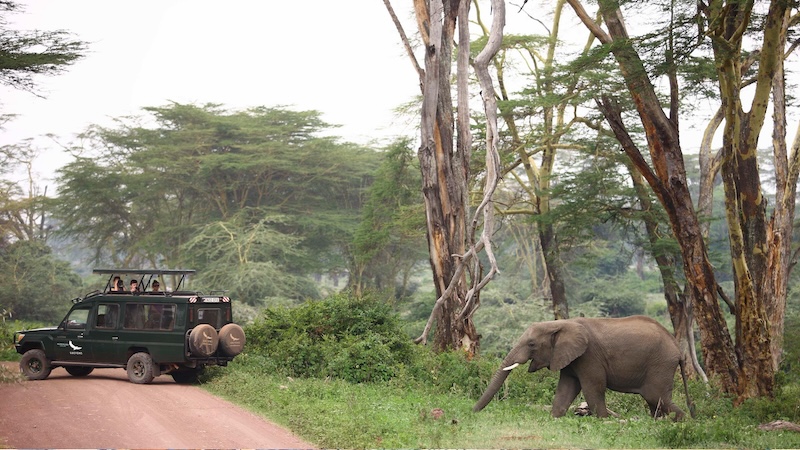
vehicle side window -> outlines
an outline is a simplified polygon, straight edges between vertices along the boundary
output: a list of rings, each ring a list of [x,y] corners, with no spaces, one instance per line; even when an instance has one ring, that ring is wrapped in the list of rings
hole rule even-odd
[[[144,329],[144,304],[125,304],[125,310],[124,329]]]
[[[220,328],[220,309],[216,308],[200,308],[198,311],[198,315],[197,324],[208,324],[216,328]]]
[[[96,322],[96,328],[105,329],[113,329],[117,327],[117,321],[119,317],[119,304],[100,304],[98,307]]]
[[[124,328],[128,329],[145,330],[156,330],[169,331],[174,328],[174,322],[176,305],[172,304],[127,304],[125,307],[125,315]]]
[[[89,312],[89,308],[74,309],[69,315],[66,321],[66,329],[85,329],[88,318]]]
[[[160,327],[161,330],[169,331],[173,330],[175,322],[176,310],[176,305],[172,304],[173,305],[162,305],[162,313]]]

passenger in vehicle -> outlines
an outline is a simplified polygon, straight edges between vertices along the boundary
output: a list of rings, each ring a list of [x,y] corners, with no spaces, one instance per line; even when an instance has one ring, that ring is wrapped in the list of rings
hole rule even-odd
[[[138,293],[139,289],[138,288],[138,282],[136,279],[132,279],[130,282],[130,292],[133,294]]]
[[[159,329],[161,323],[162,315],[160,311],[160,308],[155,306],[156,305],[151,305],[148,312],[148,317],[147,321],[144,326],[145,329]]]
[[[160,292],[160,284],[158,280],[154,280],[152,283],[152,291],[150,291],[156,293]]]
[[[111,289],[112,292],[119,292],[124,290],[124,284],[119,276],[115,276],[113,279]]]

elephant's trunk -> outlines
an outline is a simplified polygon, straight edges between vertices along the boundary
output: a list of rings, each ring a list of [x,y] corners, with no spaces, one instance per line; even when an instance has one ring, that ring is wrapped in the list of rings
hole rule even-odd
[[[481,411],[493,398],[505,381],[513,368],[520,364],[508,365],[505,360],[501,367],[494,375],[487,388],[473,408],[474,413],[475,412]]]

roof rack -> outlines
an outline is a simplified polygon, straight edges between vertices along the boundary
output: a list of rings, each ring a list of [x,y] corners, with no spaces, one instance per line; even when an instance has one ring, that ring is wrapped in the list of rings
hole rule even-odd
[[[110,269],[104,268],[102,269],[93,269],[93,273],[98,274],[103,274],[110,275],[103,291],[104,293],[115,292],[111,290],[115,276],[118,277],[121,275],[137,275],[138,281],[143,292],[147,289],[152,279],[161,276],[180,276],[174,288],[175,291],[180,290],[181,286],[188,275],[196,274],[196,271],[192,269]]]
[[[155,275],[184,275],[195,274],[197,270],[189,269],[93,269],[93,273],[98,274],[137,274],[148,275],[146,274]]]

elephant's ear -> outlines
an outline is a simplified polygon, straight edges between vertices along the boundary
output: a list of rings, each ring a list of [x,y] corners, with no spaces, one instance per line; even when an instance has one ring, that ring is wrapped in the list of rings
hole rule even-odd
[[[585,352],[588,347],[589,338],[589,334],[586,328],[582,324],[567,320],[556,321],[560,326],[553,335],[553,355],[551,359],[550,369],[554,371],[559,371],[568,365],[574,360]]]

